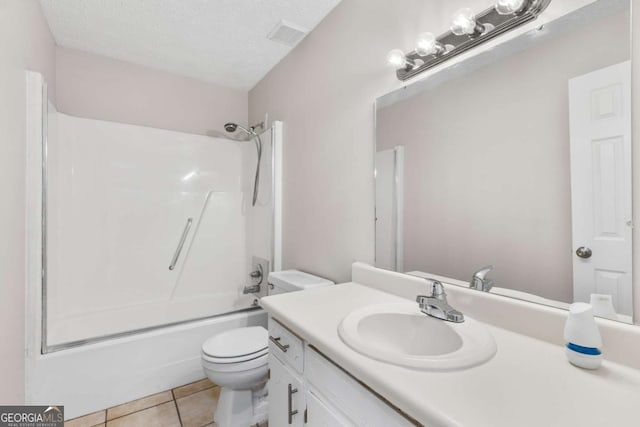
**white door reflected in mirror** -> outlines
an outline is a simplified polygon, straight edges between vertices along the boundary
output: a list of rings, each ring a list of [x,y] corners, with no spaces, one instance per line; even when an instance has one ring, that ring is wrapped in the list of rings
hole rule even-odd
[[[609,295],[616,313],[627,315],[632,315],[632,229],[629,225],[632,216],[631,135],[631,61],[627,61],[571,79],[569,85],[572,209],[573,244],[577,254],[573,257],[574,301],[589,302],[592,294]]]

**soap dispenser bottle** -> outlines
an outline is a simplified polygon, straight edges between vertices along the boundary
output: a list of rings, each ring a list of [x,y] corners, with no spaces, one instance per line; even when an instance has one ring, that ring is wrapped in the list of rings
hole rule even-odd
[[[566,343],[566,354],[570,363],[576,366],[587,369],[597,369],[601,366],[602,360],[602,354],[600,349],[602,346],[602,339],[594,318],[592,305],[585,303],[573,303],[569,308],[569,315],[566,322],[564,332],[564,338]]]

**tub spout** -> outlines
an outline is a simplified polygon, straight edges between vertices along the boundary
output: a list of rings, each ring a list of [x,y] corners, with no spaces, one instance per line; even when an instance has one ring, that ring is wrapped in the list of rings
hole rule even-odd
[[[258,284],[254,285],[248,285],[243,288],[243,294],[252,294],[259,293],[260,291],[260,285]]]

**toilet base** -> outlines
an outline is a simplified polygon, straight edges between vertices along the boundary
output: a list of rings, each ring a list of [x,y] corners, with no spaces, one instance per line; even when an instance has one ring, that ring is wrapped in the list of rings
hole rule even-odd
[[[214,413],[214,420],[219,427],[245,427],[261,423],[266,422],[268,417],[267,387],[265,385],[256,390],[234,390],[226,387],[222,387],[216,409]]]

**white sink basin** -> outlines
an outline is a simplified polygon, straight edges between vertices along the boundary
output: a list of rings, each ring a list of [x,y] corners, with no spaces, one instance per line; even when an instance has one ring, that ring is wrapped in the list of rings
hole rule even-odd
[[[497,350],[494,338],[484,325],[466,316],[464,323],[453,323],[437,319],[422,313],[416,303],[409,302],[371,306],[352,312],[343,319],[338,329],[341,339],[354,350],[368,357],[400,366],[425,370],[452,370],[468,368],[484,363],[493,357]]]

